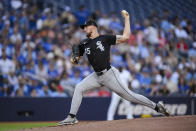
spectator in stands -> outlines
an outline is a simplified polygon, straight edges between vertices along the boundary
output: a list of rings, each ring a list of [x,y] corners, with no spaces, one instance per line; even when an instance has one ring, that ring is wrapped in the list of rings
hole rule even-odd
[[[57,69],[55,67],[55,63],[54,59],[51,59],[49,63],[49,66],[47,74],[48,72],[48,76],[49,80],[55,80],[59,74],[58,73]]]
[[[146,19],[144,25],[145,23],[145,27],[144,32],[146,38],[149,43],[153,45],[158,44],[159,40],[158,39],[158,30],[152,25],[148,19]]]
[[[21,52],[23,52],[29,48],[34,49],[35,48],[35,44],[32,40],[31,42],[31,36],[30,35],[26,35],[26,40],[23,44],[21,48]]]
[[[196,81],[193,79],[192,79],[189,84],[190,89],[188,94],[190,95],[188,96],[196,97]]]
[[[14,27],[13,33],[10,37],[11,42],[14,44],[21,43],[22,41],[22,36],[19,32],[18,30],[18,26]]]
[[[17,88],[15,92],[15,96],[24,97],[24,96],[28,96],[29,95],[28,92],[28,87],[26,86],[24,82],[26,80],[20,79],[19,83],[19,87]]]
[[[63,72],[62,75],[60,82],[60,84],[65,92],[70,96],[72,96],[74,92],[74,84],[71,79],[68,75],[67,72]]]
[[[161,89],[159,91],[159,97],[160,95],[165,96],[169,95],[169,91],[166,87],[162,85]]]
[[[188,36],[187,32],[183,29],[181,25],[177,25],[177,27],[175,29],[175,34],[177,38],[182,38],[187,39],[188,37]]]
[[[173,72],[172,71],[171,77],[171,81],[177,84],[178,84],[178,83],[180,76],[180,71],[181,70],[177,69]]]
[[[111,21],[109,25],[109,28],[113,30],[116,34],[120,34],[118,33],[121,32],[123,30],[123,26],[121,22],[120,23],[120,19],[117,17],[116,13],[112,13]]]
[[[31,79],[31,88],[36,90],[36,92],[41,89],[42,89],[42,85],[44,84],[38,83],[40,82],[35,79]]]
[[[98,24],[106,29],[109,29],[109,26],[112,21],[111,22],[111,18],[109,18],[107,14],[104,14],[102,18],[101,16],[98,20]]]
[[[29,21],[26,10],[23,10],[22,13],[22,15],[19,21],[19,27],[22,31],[24,33],[28,30],[29,26],[28,28],[29,22]]]
[[[138,46],[138,42],[137,44],[135,40],[132,45],[131,47],[130,45],[130,53],[132,57],[133,60],[137,61],[139,57],[140,53],[139,47]]]
[[[47,87],[49,86],[45,85],[41,88],[43,89],[38,89],[37,92],[38,97],[51,97],[52,95],[52,91]]]
[[[5,20],[4,24],[3,22],[2,24],[1,37],[2,42],[5,42],[11,34],[12,32],[12,27],[10,25],[10,21],[9,20]],[[5,17],[5,16],[4,15],[4,17]]]
[[[144,59],[148,58],[150,55],[150,54],[147,41],[146,41],[144,38],[142,42],[139,46],[140,57],[143,59]]]
[[[166,78],[166,82],[165,82],[167,90],[169,91],[169,94],[173,95],[171,94],[176,94],[178,91],[178,87],[176,82],[172,81],[171,76],[171,74],[168,74]]]
[[[59,85],[58,81],[51,81],[50,86],[51,92],[52,90],[51,97],[67,97],[67,95],[63,90],[63,88]]]
[[[98,21],[99,18],[102,17],[101,11],[99,10],[100,9],[96,10],[93,12],[92,13],[90,17],[90,18],[96,20],[94,21]]]
[[[188,52],[188,46],[186,42],[185,43],[184,39],[182,39],[177,43],[176,47],[177,45],[177,50],[180,56],[181,55],[183,57],[187,57],[188,53],[187,50]]]
[[[37,97],[38,95],[36,89],[33,89],[30,94],[31,97]]]
[[[131,88],[134,92],[139,93],[140,92],[141,94],[141,86],[139,80],[136,78],[134,73],[133,72],[131,73],[132,75]]]
[[[184,76],[180,76],[180,77],[178,85],[179,93],[185,95],[189,94],[188,93],[189,87],[185,82],[185,80]]]
[[[24,97],[24,95],[25,97],[23,88],[19,87],[16,91],[16,95],[14,96],[19,97]]]
[[[166,40],[163,36],[163,34],[162,30],[158,30],[159,38],[158,36],[159,42],[158,41],[159,47],[163,47],[167,45],[168,44]]]
[[[8,58],[11,58],[12,56],[15,52],[15,46],[11,43],[10,43],[9,39],[8,41],[4,41],[3,43],[0,43],[0,56],[2,56],[2,51],[5,50],[5,52]]]
[[[43,28],[53,28],[56,24],[57,21],[56,20],[54,17],[54,16],[51,15],[51,9],[49,8],[45,8],[44,11],[44,15],[43,24]]]
[[[44,84],[48,83],[47,82],[48,73],[47,75],[48,72],[47,71],[47,67],[43,65],[44,64],[40,61],[36,67],[35,70],[36,79]]]
[[[0,71],[2,74],[7,76],[10,72],[15,72],[15,63],[7,57],[5,50],[6,49],[2,49],[2,55],[0,59]]]
[[[163,65],[163,57],[161,51],[156,51],[158,52],[154,53],[154,61],[153,61],[155,65],[160,67],[161,66]]]
[[[81,72],[83,72],[81,76],[83,78],[84,78],[89,75],[92,71],[92,70],[89,66],[88,62],[86,61],[85,60],[81,68]]]
[[[71,82],[73,83],[74,87],[81,81],[80,72],[78,69],[74,72],[74,76],[72,77],[71,78]]]
[[[189,21],[187,21],[187,25],[188,26],[184,27],[188,35],[188,39],[192,41],[196,40],[196,32],[193,27],[192,23]]]
[[[171,23],[171,19],[170,16],[171,18],[170,13],[168,10],[164,10],[162,19],[161,24],[161,28],[167,33],[169,33],[171,29],[172,30],[174,27],[175,26]]]
[[[11,0],[11,7],[16,10],[20,8],[20,6],[21,8],[23,4],[22,1],[18,0]]]
[[[147,88],[149,88],[152,80],[151,81],[150,72],[147,68],[144,68],[142,72],[143,72],[140,77],[140,80],[139,80],[142,87],[146,89]]]
[[[123,61],[123,57],[121,56],[119,51],[117,50],[115,51],[114,52],[112,56],[112,63],[114,66],[118,66],[122,65]]]
[[[155,82],[153,81],[150,86],[150,90],[148,91],[150,96],[157,96],[158,94],[159,89],[157,87]],[[149,91],[150,91],[150,92],[149,93]]]
[[[193,47],[188,51],[188,55],[189,57],[193,57],[196,58],[196,42],[193,42]]]
[[[32,78],[35,79],[35,73],[34,66],[34,62],[33,61],[29,61],[29,63],[25,65],[25,68],[24,66],[22,72],[25,77],[32,79]]]
[[[15,92],[18,87],[19,86],[18,77],[15,76],[14,72],[10,72],[8,76],[8,81],[9,83],[11,88],[12,88]]]
[[[71,10],[72,9],[68,6],[65,6],[64,9],[63,13],[61,14],[60,21],[62,25],[66,27],[70,25],[68,24],[75,24],[76,23],[76,19],[74,15],[70,12]]]
[[[80,25],[84,24],[87,19],[89,18],[90,14],[90,12],[86,9],[84,5],[80,5],[79,8],[79,9],[76,13],[75,11],[75,15],[77,19],[77,24]]]
[[[3,83],[1,87],[1,94],[0,92],[1,96],[12,96],[13,90],[13,88],[11,87],[7,78],[3,78]]]

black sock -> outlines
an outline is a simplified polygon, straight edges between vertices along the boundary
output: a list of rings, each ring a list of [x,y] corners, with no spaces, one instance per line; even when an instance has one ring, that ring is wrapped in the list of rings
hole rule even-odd
[[[70,113],[69,116],[70,114],[71,118],[74,118],[76,115]]]
[[[158,112],[159,110],[158,106],[156,105],[154,109],[154,110]]]

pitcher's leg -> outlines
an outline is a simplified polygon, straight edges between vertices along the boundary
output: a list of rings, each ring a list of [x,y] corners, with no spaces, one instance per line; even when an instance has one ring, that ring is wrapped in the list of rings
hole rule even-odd
[[[98,79],[95,73],[93,73],[91,74],[84,79],[78,84],[77,85],[75,89],[74,94],[72,100],[70,112],[70,114],[72,114],[76,115],[76,112],[77,114],[79,108],[82,101],[83,94],[87,91],[101,86],[98,81]]]
[[[127,100],[130,101],[143,105],[149,107],[153,109],[155,109],[156,105],[156,104],[144,96],[143,96],[139,94],[137,94],[128,89],[128,87],[125,87],[122,83],[119,77],[119,72],[116,68],[112,67],[104,76],[105,77],[104,80],[105,80],[104,83],[105,85],[118,94],[118,95]]]
[[[107,120],[114,120],[114,116],[119,102],[120,100],[120,98],[116,93],[112,92],[111,102],[109,106],[109,108],[107,114]]]

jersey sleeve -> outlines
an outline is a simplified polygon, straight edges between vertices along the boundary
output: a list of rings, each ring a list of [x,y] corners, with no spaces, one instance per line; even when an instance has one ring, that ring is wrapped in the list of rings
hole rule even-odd
[[[79,56],[83,56],[84,52],[84,47],[83,43],[80,42],[79,47]]]
[[[108,43],[111,45],[115,45],[116,43],[116,35],[105,35],[106,38]]]
[[[88,42],[88,39],[85,39],[81,41],[79,45],[80,56],[83,56],[84,52],[85,48],[84,50],[84,44]]]

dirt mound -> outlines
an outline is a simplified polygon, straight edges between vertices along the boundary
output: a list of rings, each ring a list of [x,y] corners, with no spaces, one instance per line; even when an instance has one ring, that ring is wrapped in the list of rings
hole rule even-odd
[[[91,122],[79,122],[78,124],[65,126],[49,127],[36,128],[21,130],[22,131],[196,131],[196,116],[175,116],[173,117],[161,117],[145,118],[141,118],[130,120],[121,120],[107,121]]]

